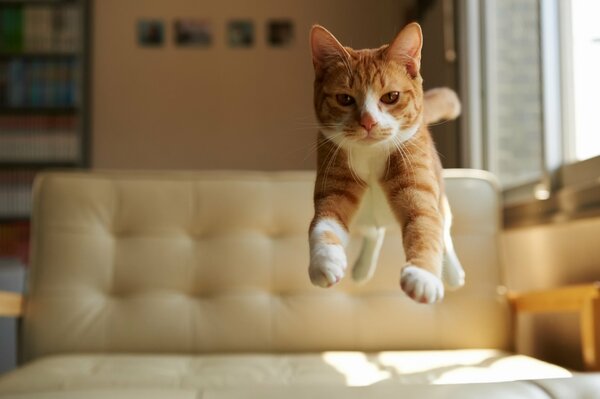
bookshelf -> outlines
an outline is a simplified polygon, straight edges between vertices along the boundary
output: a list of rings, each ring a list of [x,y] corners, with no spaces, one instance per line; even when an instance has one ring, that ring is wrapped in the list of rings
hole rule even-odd
[[[36,174],[45,169],[86,168],[89,164],[89,121],[87,96],[89,61],[89,0],[6,0],[0,2],[0,258],[18,258],[25,264],[28,256],[32,185]]]

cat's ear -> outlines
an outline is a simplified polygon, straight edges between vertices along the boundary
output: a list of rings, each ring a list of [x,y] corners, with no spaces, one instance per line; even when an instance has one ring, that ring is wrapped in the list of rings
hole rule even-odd
[[[315,69],[322,67],[333,59],[344,58],[348,58],[350,57],[347,51],[333,35],[325,28],[319,25],[314,25],[310,32],[310,42],[312,54],[313,65]]]
[[[409,24],[401,30],[386,50],[389,57],[405,65],[410,76],[414,79],[418,74],[420,69],[421,53],[423,38],[421,27],[418,23],[414,22]]]

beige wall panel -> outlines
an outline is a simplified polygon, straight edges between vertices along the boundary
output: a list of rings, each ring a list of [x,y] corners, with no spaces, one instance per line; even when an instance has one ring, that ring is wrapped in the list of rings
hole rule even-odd
[[[250,1],[241,0],[202,1],[192,0],[103,0],[94,2],[92,108],[92,165],[99,168],[152,169],[311,169],[315,166],[313,144],[317,135],[312,105],[313,72],[308,44],[308,32],[313,23],[323,23],[345,43],[357,47],[378,46],[391,39],[403,24],[406,1],[295,0],[291,1],[265,0]],[[173,41],[173,23],[178,17],[211,19],[214,29],[214,44],[206,49],[178,48]],[[235,17],[254,20],[256,32],[255,46],[250,49],[231,49],[226,42],[226,24]],[[136,23],[141,18],[161,18],[166,23],[166,44],[160,48],[142,48],[136,42]],[[291,18],[295,24],[295,41],[290,48],[272,48],[266,44],[266,23],[271,18]]]

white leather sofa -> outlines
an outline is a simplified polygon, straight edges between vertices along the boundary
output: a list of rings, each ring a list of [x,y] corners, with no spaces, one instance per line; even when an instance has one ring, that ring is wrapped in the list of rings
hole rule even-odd
[[[22,316],[21,352],[23,363],[19,369],[0,378],[0,398],[193,398],[214,399],[253,398],[478,398],[495,399],[600,398],[600,375],[593,373],[578,373],[512,352],[511,308],[530,310],[576,310],[596,301],[598,289],[594,286],[578,287],[550,296],[544,293],[518,297],[510,306],[503,283],[497,243],[500,230],[498,190],[492,178],[484,172],[454,169],[446,172],[447,192],[455,214],[453,238],[467,274],[467,285],[435,305],[418,305],[406,297],[397,285],[403,257],[398,230],[388,233],[378,268],[371,282],[358,286],[348,278],[332,289],[315,288],[309,283],[307,230],[312,214],[312,172],[258,173],[249,172],[157,173],[109,172],[44,174],[36,181],[33,216],[33,248],[28,295],[24,298],[6,293],[0,295],[0,314]],[[594,367],[598,339],[592,334],[586,347],[588,359]],[[350,245],[351,257],[357,255],[356,241]]]

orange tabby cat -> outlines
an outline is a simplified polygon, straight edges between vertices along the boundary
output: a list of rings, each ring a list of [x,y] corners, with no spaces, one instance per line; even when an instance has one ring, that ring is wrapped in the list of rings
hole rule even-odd
[[[315,215],[310,227],[310,259],[309,274],[313,284],[324,287],[336,284],[343,276],[348,265],[344,248],[348,243],[350,225],[357,225],[364,235],[363,248],[353,268],[353,279],[363,282],[373,274],[383,239],[385,226],[395,219],[401,225],[406,262],[401,271],[400,284],[405,293],[417,302],[432,303],[443,299],[442,273],[447,286],[458,287],[464,283],[464,273],[454,252],[450,236],[450,212],[444,192],[441,174],[442,167],[426,124],[439,119],[457,117],[460,107],[454,93],[448,89],[436,89],[423,94],[420,66],[422,34],[419,24],[413,23],[406,26],[390,44],[376,49],[355,50],[341,45],[331,33],[321,26],[313,26],[310,38],[315,75],[314,101],[317,118],[321,126],[318,138],[318,171],[314,195]]]

